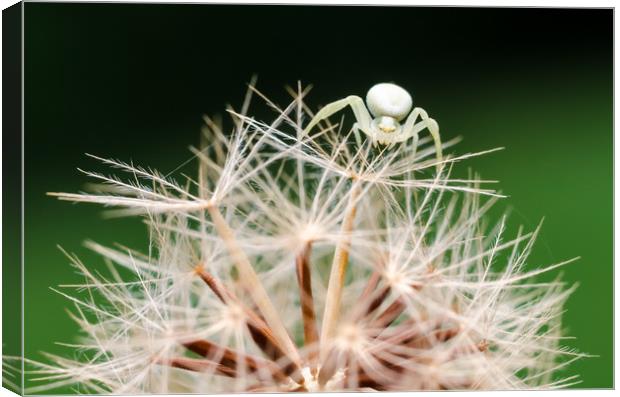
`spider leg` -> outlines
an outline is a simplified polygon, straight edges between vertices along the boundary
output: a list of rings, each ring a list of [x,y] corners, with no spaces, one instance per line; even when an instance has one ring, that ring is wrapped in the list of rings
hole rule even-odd
[[[419,139],[419,136],[417,132],[413,134],[413,142],[412,146],[413,150],[412,157],[415,158],[417,152],[417,148]]]
[[[370,126],[366,129],[362,128],[358,122],[356,122],[352,127],[352,128],[358,147],[361,147],[362,145],[361,137],[359,131],[361,131],[365,133],[370,139],[371,143],[373,147],[377,147],[378,141],[375,134],[373,130]]]
[[[331,103],[323,107],[314,117],[306,127],[303,132],[304,135],[307,135],[313,127],[321,121],[329,117],[347,106],[350,106],[354,114],[357,121],[356,125],[354,127],[369,135],[371,121],[371,117],[363,101],[360,97],[352,95],[340,100]]]
[[[358,123],[357,122],[355,122],[352,128],[356,143],[358,147],[361,147],[362,143],[361,141],[361,137],[359,132],[360,128]]]
[[[441,142],[439,132],[439,127],[436,121],[428,116],[427,112],[421,108],[414,108],[410,115],[408,117],[403,127],[403,131],[402,136],[397,140],[403,141],[415,135],[424,129],[428,129],[434,141],[437,155],[437,160],[441,162],[443,158],[442,153]],[[417,123],[418,116],[423,120]]]

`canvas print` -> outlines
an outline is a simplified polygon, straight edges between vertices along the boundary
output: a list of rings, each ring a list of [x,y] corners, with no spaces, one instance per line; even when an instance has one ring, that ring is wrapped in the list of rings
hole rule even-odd
[[[7,52],[23,50],[23,70],[4,68],[17,95],[23,86],[23,120],[4,141],[3,210],[3,386],[21,394],[202,394],[272,392],[378,392],[401,391],[608,389],[613,387],[612,169],[613,159],[613,9],[334,6],[96,3],[25,3],[3,12],[5,32],[23,28],[23,46],[2,44]],[[23,14],[23,25],[9,19]]]

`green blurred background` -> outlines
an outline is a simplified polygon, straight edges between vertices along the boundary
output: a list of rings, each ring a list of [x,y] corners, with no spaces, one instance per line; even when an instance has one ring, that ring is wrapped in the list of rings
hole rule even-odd
[[[564,268],[564,279],[581,286],[568,302],[565,323],[569,334],[577,337],[569,345],[600,357],[578,361],[567,372],[581,374],[583,388],[613,388],[612,142],[612,50],[613,10],[351,7],[94,4],[25,4],[25,355],[40,360],[42,351],[72,356],[73,351],[54,342],[74,342],[77,330],[64,311],[71,305],[48,287],[80,281],[56,245],[78,254],[85,263],[100,267],[102,261],[81,246],[85,238],[143,249],[146,245],[145,229],[138,219],[103,220],[101,207],[60,202],[44,194],[50,191],[78,192],[89,181],[75,169],[103,170],[83,153],[113,157],[170,172],[190,157],[187,146],[198,143],[202,114],[221,113],[226,103],[240,104],[250,75],[259,74],[258,88],[282,105],[289,99],[283,87],[300,81],[315,85],[308,100],[315,107],[352,93],[362,95],[375,82],[394,81],[411,91],[415,105],[424,107],[440,124],[444,140],[461,135],[465,140],[451,151],[461,153],[503,146],[506,150],[462,163],[459,171],[476,170],[485,178],[500,180],[498,188],[511,197],[499,203],[495,215],[512,208],[508,231],[513,234],[521,223],[530,231],[544,217],[543,229],[530,262],[533,267],[579,256],[583,259]]]

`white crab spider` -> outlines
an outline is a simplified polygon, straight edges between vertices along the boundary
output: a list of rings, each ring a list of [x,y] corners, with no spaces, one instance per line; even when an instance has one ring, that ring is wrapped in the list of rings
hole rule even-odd
[[[304,130],[305,135],[319,122],[349,105],[352,109],[357,121],[353,126],[354,133],[360,130],[371,138],[373,145],[380,144],[392,146],[413,137],[417,145],[418,133],[427,127],[435,143],[437,158],[441,162],[442,154],[438,123],[429,117],[426,111],[418,107],[412,109],[412,99],[409,93],[399,86],[391,83],[380,83],[373,86],[368,92],[366,98],[367,109],[362,99],[358,96],[352,95],[324,106],[315,116]],[[399,123],[408,115],[404,124]],[[419,122],[418,117],[422,118]]]

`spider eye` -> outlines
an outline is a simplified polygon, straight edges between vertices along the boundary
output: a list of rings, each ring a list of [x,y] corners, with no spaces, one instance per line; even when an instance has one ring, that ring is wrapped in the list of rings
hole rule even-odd
[[[375,85],[367,92],[366,103],[369,110],[374,117],[386,116],[394,118],[399,121],[406,117],[412,107],[412,99],[409,93],[399,86],[389,83],[381,83]]]

